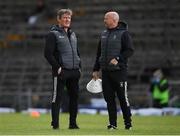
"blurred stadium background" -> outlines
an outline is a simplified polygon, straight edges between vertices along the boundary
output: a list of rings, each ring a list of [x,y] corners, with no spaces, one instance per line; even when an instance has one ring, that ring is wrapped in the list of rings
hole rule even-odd
[[[80,94],[79,101],[80,105],[90,105],[93,100],[101,100],[103,94],[91,94],[85,90],[86,84],[91,80],[92,68],[95,60],[95,56],[99,35],[104,28],[103,21],[104,12],[111,10],[115,10],[120,14],[120,18],[128,23],[130,32],[133,38],[133,42],[135,47],[135,54],[129,61],[129,98],[132,108],[144,108],[152,106],[149,94],[149,84],[152,73],[157,68],[162,68],[169,81],[171,89],[170,96],[170,106],[175,107],[180,107],[180,24],[180,0],[94,0],[44,0],[45,6],[42,12],[37,14],[38,19],[33,14],[37,4],[37,0],[0,0],[0,107],[8,107],[13,108],[17,111],[25,110],[29,108],[50,108],[50,103],[52,86],[51,69],[43,55],[44,43],[44,38],[49,29],[52,24],[56,23],[56,10],[62,8],[71,8],[74,12],[72,27],[78,37],[79,41],[79,45],[82,61],[82,76],[80,82]]]

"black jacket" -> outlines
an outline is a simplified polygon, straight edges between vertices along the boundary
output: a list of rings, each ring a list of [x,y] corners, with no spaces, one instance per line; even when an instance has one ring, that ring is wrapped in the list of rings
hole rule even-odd
[[[97,53],[96,60],[94,66],[93,71],[99,71],[100,69],[109,70],[116,70],[127,69],[127,66],[128,58],[133,54],[134,50],[131,37],[127,29],[127,25],[123,22],[120,22],[118,26],[115,28],[111,29],[107,29],[102,33],[101,38],[99,41]],[[109,38],[113,38],[116,33],[117,35],[117,31],[121,31],[122,33],[119,40],[122,43],[119,43],[120,49],[118,52],[119,52],[118,56],[116,51],[115,55],[117,56],[113,56],[113,51],[112,53],[113,49],[112,45],[114,45],[113,41],[114,40]],[[110,66],[110,63],[108,57],[108,53],[103,56],[102,50],[103,51],[105,50],[106,51],[112,50],[111,57],[112,56],[114,57],[110,59],[112,59],[115,58],[118,62],[117,67],[119,67],[119,69],[115,68]],[[108,33],[105,37],[107,42],[105,43],[104,41],[102,42],[104,34],[104,33]],[[103,65],[101,61],[102,61],[102,57],[104,57],[107,65]],[[118,39],[117,41],[116,39],[116,45],[117,43]],[[103,49],[100,48],[104,47],[103,48]]]
[[[81,64],[80,63],[80,59],[79,52],[77,46],[77,40],[74,32],[71,31],[71,29],[68,29],[68,32],[66,33],[63,28],[60,27],[56,25],[52,27],[50,32],[47,34],[46,39],[45,45],[44,54],[45,57],[52,67],[53,75],[57,75],[58,74],[57,72],[60,67],[67,69],[79,69]]]

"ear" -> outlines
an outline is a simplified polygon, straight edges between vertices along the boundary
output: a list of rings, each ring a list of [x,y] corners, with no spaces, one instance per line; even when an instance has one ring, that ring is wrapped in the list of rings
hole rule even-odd
[[[57,21],[60,22],[59,16],[57,16]]]

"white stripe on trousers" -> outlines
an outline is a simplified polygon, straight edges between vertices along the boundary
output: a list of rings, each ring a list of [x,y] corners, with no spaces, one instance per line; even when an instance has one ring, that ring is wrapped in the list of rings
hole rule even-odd
[[[56,102],[57,90],[57,77],[54,77],[54,85],[53,96],[52,103],[55,103]]]
[[[128,99],[127,92],[127,82],[128,81],[124,82],[125,92],[125,99],[128,107],[129,106],[130,106]]]

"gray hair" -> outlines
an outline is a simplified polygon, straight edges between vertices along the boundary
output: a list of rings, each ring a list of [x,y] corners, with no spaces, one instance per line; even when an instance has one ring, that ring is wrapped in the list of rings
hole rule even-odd
[[[110,12],[110,13],[112,16],[114,20],[118,22],[119,20],[119,14],[117,12],[113,11],[114,12]]]
[[[119,22],[119,14],[118,13],[114,11],[109,11],[111,12],[107,12],[106,15],[110,15],[114,21]]]
[[[61,15],[68,14],[69,14],[71,17],[73,13],[71,9],[61,9],[57,11],[57,17],[60,18],[63,16]]]

